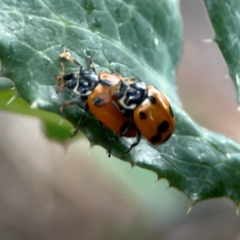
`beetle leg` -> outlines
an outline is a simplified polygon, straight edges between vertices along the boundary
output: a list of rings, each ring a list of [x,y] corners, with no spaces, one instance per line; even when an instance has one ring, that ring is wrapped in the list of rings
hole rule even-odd
[[[124,154],[125,156],[130,152],[132,148],[138,145],[141,139],[141,133],[139,130],[137,131],[136,140]]]
[[[70,102],[66,102],[61,106],[60,111],[60,115],[62,119],[65,118],[64,113],[63,112],[66,107],[74,105],[78,105],[79,103],[79,101],[68,101]]]
[[[86,51],[89,53],[86,54],[89,62],[90,68],[92,70],[96,73],[96,70],[92,61],[92,55],[90,51]]]
[[[89,109],[88,105],[87,103],[84,110],[84,114],[82,118],[80,119],[76,128],[72,129],[70,136],[72,137],[77,134],[77,133],[81,127],[84,120]]]
[[[99,123],[103,131],[103,133],[108,143],[108,146],[107,151],[108,157],[111,157],[111,150],[110,139],[106,133],[105,128],[105,126],[100,120]]]
[[[76,105],[80,104],[79,103],[79,101],[68,101],[70,102],[65,102],[61,107],[60,109],[61,113],[62,113],[65,108],[69,106]]]
[[[64,58],[69,61],[79,66],[80,68],[80,73],[82,70],[82,66],[77,60],[72,57],[70,53],[66,47],[64,47],[64,50],[62,54],[61,52],[60,56],[59,54],[60,58]]]

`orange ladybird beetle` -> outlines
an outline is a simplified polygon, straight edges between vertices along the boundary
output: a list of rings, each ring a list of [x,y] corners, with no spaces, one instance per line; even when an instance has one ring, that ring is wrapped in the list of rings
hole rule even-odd
[[[175,124],[175,120],[172,108],[165,96],[154,87],[150,85],[147,86],[144,82],[137,78],[126,78],[118,82],[111,90],[111,95],[113,95],[115,100],[120,107],[120,110],[125,116],[132,117],[137,127],[140,131],[143,136],[152,144],[161,144],[165,142],[170,138],[173,133]],[[140,141],[139,137],[136,141]]]
[[[116,103],[114,104],[113,97],[110,93],[110,89],[118,83],[122,79],[120,75],[105,72],[101,72],[97,74],[91,59],[91,56],[89,56],[90,68],[89,70],[83,70],[81,64],[71,57],[71,55],[66,48],[60,56],[80,66],[79,72],[72,72],[64,74],[64,70],[61,76],[56,75],[55,77],[59,86],[58,92],[60,92],[67,88],[74,92],[76,94],[80,96],[81,101],[86,103],[84,116],[80,120],[76,129],[72,132],[72,136],[76,134],[81,127],[87,111],[90,110],[93,115],[105,126],[112,130],[121,136],[130,137],[134,137],[139,135],[139,132],[135,124],[131,118],[122,114],[118,107]],[[75,101],[70,101],[72,102],[67,102],[62,105],[61,110],[62,112],[65,107],[79,103]],[[108,152],[109,158],[111,154],[111,150],[109,146]],[[131,149],[135,144],[135,143],[129,148]],[[129,152],[130,150],[126,151]]]
[[[137,134],[137,129],[133,121],[128,117],[123,115],[119,110],[113,103],[112,95],[111,97],[110,92],[111,87],[117,84],[120,80],[120,76],[115,74],[111,74],[106,72],[101,72],[98,74],[99,78],[99,84],[94,88],[92,92],[89,96],[87,100],[87,104],[92,114],[101,122],[106,126],[118,134],[122,136],[129,137],[135,137]]]

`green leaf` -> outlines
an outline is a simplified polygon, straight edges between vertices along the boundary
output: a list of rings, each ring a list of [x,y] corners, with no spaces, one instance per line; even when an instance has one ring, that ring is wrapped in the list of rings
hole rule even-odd
[[[240,161],[240,146],[235,142],[221,135],[206,130],[197,125],[183,110],[176,92],[175,79],[175,73],[181,53],[182,41],[182,23],[179,11],[178,0],[134,0],[123,1],[115,0],[97,0],[59,1],[47,0],[43,2],[38,0],[30,1],[16,1],[1,0],[0,5],[0,58],[8,73],[8,77],[12,79],[21,97],[31,105],[49,112],[59,114],[61,105],[65,102],[76,98],[69,92],[56,94],[57,85],[53,75],[61,73],[59,55],[62,51],[62,45],[66,45],[73,56],[87,68],[85,50],[90,50],[97,70],[114,71],[119,73],[123,76],[134,76],[139,77],[148,84],[155,85],[168,97],[173,107],[176,118],[176,128],[174,134],[166,144],[154,146],[143,140],[131,152],[124,160],[139,166],[156,172],[159,178],[166,178],[172,186],[182,191],[191,199],[192,203],[208,198],[225,196],[230,198],[239,205],[240,195]],[[92,145],[97,144],[107,148],[108,144],[98,122],[89,112],[81,130],[86,134]],[[120,158],[135,139],[122,138],[107,129],[107,134],[111,140],[112,154]],[[64,112],[66,119],[75,126],[84,113],[82,105],[78,106],[70,106]],[[71,63],[65,62],[66,71],[79,69]],[[19,111],[29,114],[29,107],[19,104]],[[40,119],[52,119],[52,115],[45,113]],[[0,96],[7,103],[6,97],[1,91]],[[7,108],[13,111],[10,104]],[[58,126],[57,119],[54,126]]]
[[[238,0],[218,1],[220,0],[205,0],[205,4],[213,27],[215,32],[214,40],[218,45],[228,66],[229,72],[232,79],[234,83],[237,94],[238,103],[240,103],[240,67],[239,60],[240,52],[240,20],[239,16],[240,10],[240,1]]]

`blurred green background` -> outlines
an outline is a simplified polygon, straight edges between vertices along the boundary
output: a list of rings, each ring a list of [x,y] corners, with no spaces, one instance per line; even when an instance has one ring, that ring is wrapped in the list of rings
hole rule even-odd
[[[0,219],[0,239],[43,239],[47,240],[84,239],[156,239],[171,240],[202,239],[211,240],[240,239],[240,221],[235,212],[235,205],[229,199],[218,199],[206,201],[196,205],[190,213],[186,216],[190,203],[183,194],[172,188],[168,188],[168,184],[166,180],[157,181],[157,176],[151,172],[134,166],[133,170],[129,164],[118,160],[113,157],[108,158],[104,150],[98,146],[90,149],[89,142],[84,138],[75,138],[66,147],[48,140],[43,134],[41,122],[37,119],[4,112],[0,112]],[[240,127],[240,117],[237,111],[237,105],[235,93],[232,82],[224,76],[228,73],[226,65],[216,44],[201,40],[213,38],[213,32],[210,25],[202,2],[198,0],[182,0],[181,5],[185,30],[184,51],[179,69],[177,82],[179,94],[185,109],[197,122],[205,127],[240,141],[240,132],[235,130]]]

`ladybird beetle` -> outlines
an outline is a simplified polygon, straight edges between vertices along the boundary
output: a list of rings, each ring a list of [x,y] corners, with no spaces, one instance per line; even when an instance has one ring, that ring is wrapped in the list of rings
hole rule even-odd
[[[81,100],[86,103],[88,97],[99,82],[99,78],[96,72],[91,59],[91,55],[89,58],[90,66],[90,70],[83,70],[82,65],[73,58],[70,54],[67,49],[64,49],[64,51],[60,56],[61,58],[65,58],[79,66],[80,68],[78,72],[71,72],[64,74],[64,68],[62,64],[63,69],[62,74],[63,75],[57,76],[59,75],[55,75],[55,79],[56,79],[59,86],[58,92],[62,92],[65,88],[65,87],[71,90],[76,94],[80,96]]]
[[[175,120],[173,112],[171,106],[165,96],[154,87],[150,85],[147,86],[144,82],[137,78],[126,78],[118,82],[111,90],[111,95],[113,95],[118,104],[121,106],[121,111],[123,115],[128,116],[132,115],[134,121],[137,127],[140,131],[143,136],[152,144],[161,144],[167,141],[171,136],[174,130]]]
[[[101,122],[106,126],[121,136],[130,137],[135,137],[137,133],[137,129],[133,121],[128,117],[123,115],[117,106],[113,104],[113,100],[110,94],[110,89],[120,81],[121,77],[118,75],[105,72],[101,72],[98,74],[99,78],[99,84],[94,88],[92,92],[89,96],[87,100],[87,104],[92,114]]]
[[[101,72],[97,74],[92,61],[91,56],[89,56],[90,70],[83,70],[81,64],[71,57],[71,55],[66,48],[60,56],[80,66],[79,72],[72,73],[72,72],[64,74],[64,68],[61,76],[56,75],[55,77],[59,86],[58,92],[62,92],[66,87],[75,93],[80,96],[81,101],[86,103],[85,109],[85,113],[72,133],[71,136],[75,135],[81,127],[82,124],[88,110],[105,126],[109,128],[121,136],[128,137],[139,137],[139,131],[131,118],[122,114],[110,93],[110,89],[118,83],[122,78],[121,76],[113,73]],[[70,101],[72,102],[67,102],[62,105],[61,110],[62,112],[65,107],[79,103],[75,101]],[[111,154],[111,150],[109,146],[108,152],[110,158]],[[136,145],[134,142],[129,149]],[[126,151],[129,152],[130,150]]]

